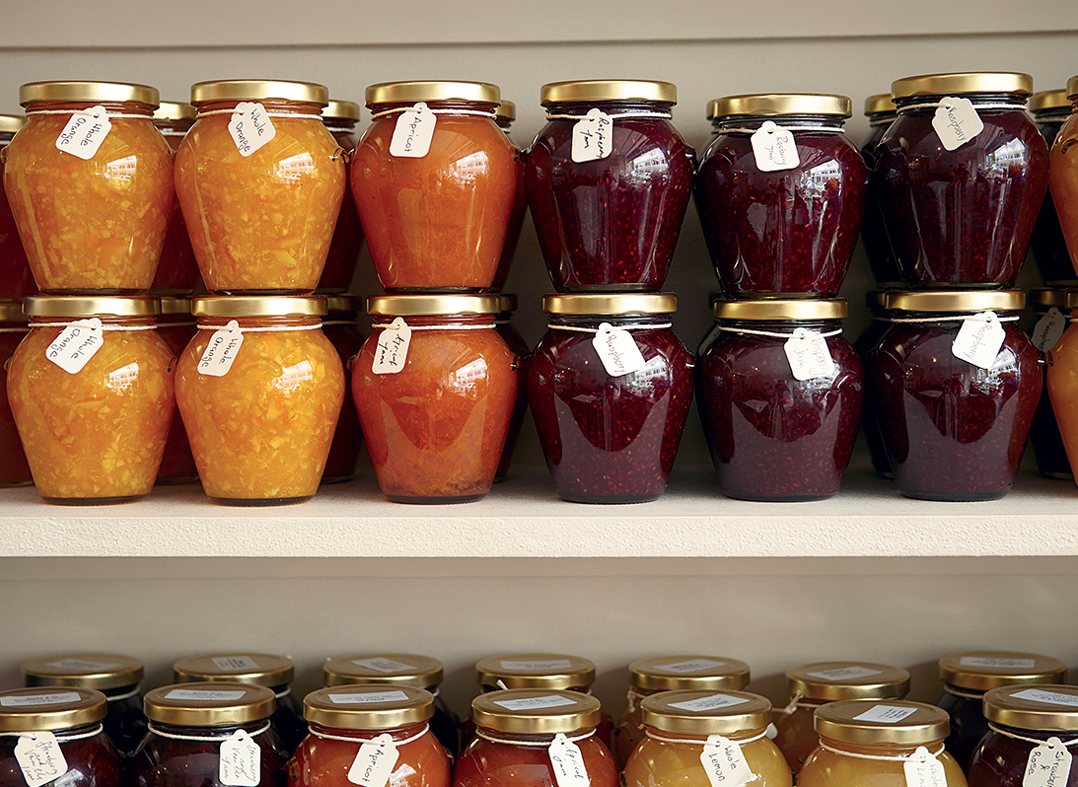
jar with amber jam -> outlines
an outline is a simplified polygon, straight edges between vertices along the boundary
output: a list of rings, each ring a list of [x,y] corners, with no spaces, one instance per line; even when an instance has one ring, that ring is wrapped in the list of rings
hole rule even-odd
[[[147,495],[155,483],[175,410],[173,354],[156,332],[157,300],[148,298],[35,296],[25,300],[24,309],[30,320],[30,332],[15,351],[8,368],[8,398],[37,490],[46,502],[74,505],[128,502]]]
[[[29,331],[27,320],[22,311],[21,301],[0,302],[0,487],[26,486],[32,483],[32,477],[14,419],[7,392],[7,379],[9,362],[19,344]]]
[[[20,300],[35,293],[37,289],[6,193],[3,188],[0,188],[0,299]],[[3,151],[26,121],[23,116],[0,115],[0,182],[3,177],[4,160],[6,155]]]
[[[1045,196],[1035,223],[1030,243],[1030,251],[1042,280],[1050,286],[1075,286],[1077,275],[1070,257],[1051,190]],[[1029,101],[1029,110],[1050,149],[1060,130],[1071,115],[1072,105],[1066,89],[1035,92]]]
[[[189,295],[199,283],[199,271],[179,203],[175,200],[169,217],[168,226],[158,268],[151,287],[152,293],[164,295]],[[196,110],[190,103],[162,101],[153,114],[153,122],[168,144],[173,154],[177,151],[184,137],[195,121]]]
[[[300,294],[314,292],[323,272],[346,185],[345,154],[321,120],[321,110],[328,102],[328,89],[321,85],[301,82],[249,80],[229,80],[193,84],[190,97],[199,114],[176,154],[176,192],[206,289],[215,294]]]
[[[341,205],[325,265],[318,286],[318,291],[325,293],[342,293],[348,290],[358,265],[363,242],[363,234],[350,186],[346,181]],[[353,101],[331,100],[322,111],[323,123],[349,158],[359,143],[355,126],[360,118],[360,106]]]
[[[351,480],[356,476],[363,438],[350,387],[346,379],[343,403],[321,483],[336,483]],[[358,323],[361,300],[357,295],[333,295],[327,297],[327,313],[323,321],[323,332],[337,351],[342,363],[346,368],[346,377],[351,360],[363,345],[364,337]]]
[[[1030,428],[1029,439],[1039,473],[1048,478],[1063,480],[1074,480],[1057,420],[1052,407],[1047,384],[1042,389]],[[1073,298],[1071,290],[1064,288],[1031,289],[1026,293],[1031,320],[1028,324],[1027,332],[1034,347],[1044,353],[1050,351],[1065,331],[1073,310],[1067,303]]]
[[[1078,276],[1078,206],[1078,125],[1078,114],[1073,110],[1078,102],[1078,76],[1072,76],[1067,83],[1066,95],[1072,106],[1072,112],[1059,130],[1051,147],[1049,162],[1049,176],[1052,202],[1057,206],[1057,215],[1070,257],[1072,266]]]
[[[179,358],[176,383],[177,403],[206,495],[215,502],[233,505],[273,505],[303,502],[315,494],[322,478],[344,396],[344,369],[336,350],[321,330],[321,317],[327,309],[322,297],[282,297],[235,296],[196,298],[191,311],[199,320],[199,332]]]
[[[142,294],[149,290],[156,272],[174,200],[172,152],[153,124],[152,115],[160,100],[157,89],[132,83],[72,82],[31,82],[20,87],[20,102],[26,109],[27,123],[4,151],[4,187],[37,287],[44,293]]]
[[[361,138],[351,164],[352,191],[377,275],[386,291],[395,292],[420,289],[444,291],[476,291],[492,287],[517,195],[518,152],[496,123],[494,112],[501,99],[496,85],[477,82],[418,81],[376,84],[366,89],[366,104],[372,113],[372,122]]]
[[[157,319],[158,333],[172,352],[177,359],[197,332],[197,322],[191,314],[191,298],[184,296],[160,296],[160,313]],[[181,417],[177,414],[173,419],[157,479],[157,484],[179,484],[198,482],[198,474]]]

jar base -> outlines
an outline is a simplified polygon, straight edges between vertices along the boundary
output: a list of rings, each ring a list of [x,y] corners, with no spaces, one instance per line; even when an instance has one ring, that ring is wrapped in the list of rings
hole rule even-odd
[[[208,290],[209,295],[217,297],[240,296],[275,297],[300,297],[311,296],[315,292],[314,288],[282,288],[260,289],[226,288]]]
[[[662,496],[663,492],[641,495],[595,496],[567,494],[559,491],[559,496],[564,500],[575,503],[594,505],[623,505],[652,502],[657,500]]]
[[[148,494],[140,494],[136,495],[122,496],[87,498],[67,498],[49,497],[42,495],[42,500],[50,504],[72,506],[88,506],[121,504],[134,502],[145,498]]]
[[[918,290],[1004,290],[1015,288],[1014,282],[998,282],[994,281],[986,282],[959,282],[937,281],[925,281],[923,282],[906,282],[905,287],[909,289]]]
[[[293,505],[306,502],[311,499],[314,495],[307,495],[305,496],[270,498],[223,498],[208,496],[209,501],[222,505],[248,507]]]
[[[1062,471],[1047,471],[1041,470],[1040,474],[1044,477],[1055,480],[1075,481],[1075,478],[1072,472]]]
[[[976,502],[991,501],[1001,499],[1010,491],[1010,487],[1004,490],[986,493],[956,493],[952,494],[929,492],[915,492],[899,489],[900,493],[904,496],[913,499],[943,502]]]
[[[0,488],[12,488],[32,486],[34,481],[30,480],[22,480],[20,481],[16,481],[10,482],[0,483]]]
[[[385,287],[386,295],[409,294],[434,295],[435,294],[485,294],[489,292],[491,288],[451,286],[432,286],[428,287],[420,286],[405,286],[401,287]]]
[[[622,293],[659,293],[662,289],[662,283],[658,286],[640,283],[609,283],[598,285],[587,285],[579,284],[571,286],[555,286],[556,291],[560,294],[585,294],[597,292]]]
[[[386,494],[384,495],[389,501],[397,503],[429,505],[469,503],[477,501],[485,497],[486,492],[477,494],[449,497],[416,497]]]
[[[350,474],[331,476],[324,476],[319,485],[335,484],[342,483],[353,480],[357,477],[357,473],[354,472]]]
[[[740,494],[733,492],[723,490],[724,494],[728,497],[732,499],[754,502],[769,503],[785,503],[808,502],[825,500],[834,496],[835,492],[831,492],[819,494],[785,495],[761,496],[763,495]]]
[[[155,485],[162,486],[182,485],[196,483],[200,481],[199,476],[197,474],[190,476],[179,476],[159,478],[155,481]]]

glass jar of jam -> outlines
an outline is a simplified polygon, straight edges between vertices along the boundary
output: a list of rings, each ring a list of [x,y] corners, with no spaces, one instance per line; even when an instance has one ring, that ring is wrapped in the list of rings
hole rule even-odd
[[[768,299],[739,301],[717,300],[713,307],[719,333],[696,364],[697,403],[714,464],[726,495],[747,500],[784,501],[823,499],[837,493],[849,462],[861,417],[864,376],[858,353],[841,337],[841,319],[847,315],[845,300]]]
[[[693,358],[672,330],[669,315],[676,311],[676,296],[671,293],[593,294],[553,295],[544,297],[542,309],[550,315],[548,330],[533,353],[528,374],[528,397],[539,438],[557,492],[563,499],[585,503],[629,503],[656,500],[665,491],[691,403]]]
[[[869,121],[870,133],[860,150],[869,174],[864,213],[861,228],[861,238],[871,271],[879,287],[901,287],[901,277],[887,233],[882,210],[875,192],[875,185],[871,175],[875,167],[876,149],[890,125],[897,117],[897,109],[889,93],[869,96],[865,101],[864,112]]]
[[[33,483],[32,477],[14,419],[7,391],[8,364],[16,349],[29,330],[20,301],[0,302],[0,487],[24,486]]]
[[[707,246],[726,297],[794,294],[836,297],[846,275],[856,243],[865,206],[866,166],[857,148],[844,134],[844,120],[852,115],[851,99],[835,95],[781,94],[730,96],[719,100],[714,110],[718,121],[717,135],[705,151],[696,175],[695,196]]]
[[[395,82],[368,86],[365,105],[372,110],[372,123],[360,140],[351,165],[352,191],[377,275],[386,291],[394,292],[410,290],[471,291],[488,289],[493,282],[512,214],[517,185],[518,152],[495,122],[495,109],[501,98],[496,85],[474,82]]]
[[[363,242],[363,234],[350,186],[346,183],[342,201],[325,265],[318,286],[319,293],[341,293],[348,290],[358,265]],[[333,136],[339,146],[350,157],[357,146],[358,140],[355,127],[360,117],[360,106],[354,102],[331,100],[322,111],[323,123]]]
[[[886,299],[893,323],[866,360],[870,399],[900,491],[906,497],[950,501],[999,499],[1012,487],[1042,388],[1041,356],[1015,322],[1024,304],[1024,294],[1018,291],[940,291],[932,292],[890,291]]]
[[[141,660],[125,655],[106,653],[74,653],[34,659],[23,663],[20,667],[26,686],[74,687],[97,690],[105,696],[107,711],[102,723],[104,732],[123,757],[133,752],[147,731],[147,721],[142,708],[139,686],[144,674],[144,667]]]
[[[1050,189],[1045,195],[1032,232],[1030,247],[1034,261],[1043,281],[1051,286],[1075,286],[1076,273],[1069,254],[1052,195]],[[1056,137],[1071,113],[1072,106],[1065,89],[1034,93],[1029,102],[1029,108],[1047,144],[1051,148]]]
[[[362,444],[362,434],[352,396],[351,387],[346,381],[343,403],[321,483],[336,483],[350,480],[355,477]],[[360,300],[358,296],[336,295],[327,298],[327,313],[323,323],[323,332],[337,351],[342,363],[346,368],[362,346],[364,338],[358,323]]]
[[[494,316],[502,307],[498,295],[399,295],[368,298],[368,312],[379,320],[352,364],[352,391],[366,444],[382,493],[393,502],[450,503],[477,501],[489,491],[503,451],[517,394],[516,357],[495,329]]]
[[[158,90],[143,85],[93,82],[36,82],[20,86],[20,103],[26,108],[27,124],[4,150],[4,187],[38,289],[47,293],[146,294],[154,278],[174,200],[172,152],[152,123],[152,113],[159,103]]]
[[[322,478],[344,396],[344,370],[336,350],[322,332],[320,318],[327,310],[322,297],[282,297],[235,296],[195,298],[192,310],[199,320],[199,332],[179,358],[176,383],[177,403],[206,495],[215,502],[234,505],[273,505],[303,502],[315,494]]]
[[[101,721],[106,715],[106,699],[99,691],[85,688],[48,686],[0,691],[0,769],[5,787],[23,787],[27,785],[60,784],[66,787],[114,787],[120,783],[120,757],[104,731]]]
[[[517,157],[517,181],[512,212],[504,243],[491,289],[499,293],[504,288],[520,237],[527,208],[527,197],[524,180],[525,157],[523,153]],[[516,107],[513,101],[502,100],[495,110],[495,121],[512,143],[510,128],[516,117]]]
[[[1052,657],[1029,653],[1005,651],[971,651],[947,655],[939,660],[939,674],[944,683],[944,693],[936,704],[948,712],[950,719],[950,732],[946,740],[946,746],[963,769],[967,769],[980,741],[989,731],[989,723],[985,716],[987,708],[982,701],[987,692],[1006,687],[1028,687],[1034,684],[1060,683],[1066,680],[1067,668],[1063,662]]]
[[[35,293],[37,289],[6,193],[0,187],[0,299],[20,300]],[[16,133],[25,124],[25,117],[0,114],[0,182],[3,177],[4,159],[6,155],[3,151]]]
[[[1046,190],[1048,169],[1045,141],[1024,106],[1032,91],[1032,77],[1017,73],[954,73],[903,78],[892,83],[892,96],[900,112],[877,147],[873,183],[902,278],[910,287],[1013,287],[1021,270],[1036,217]]]
[[[530,148],[525,165],[525,187],[539,242],[553,285],[560,292],[611,290],[659,291],[665,283],[691,193],[695,153],[671,123],[671,112],[678,99],[675,85],[656,81],[590,80],[552,83],[542,86],[540,102],[546,109],[547,121]]]
[[[197,333],[197,322],[191,314],[191,298],[183,296],[161,296],[160,301],[160,313],[157,318],[158,334],[169,348],[177,359]],[[198,474],[182,419],[176,414],[171,425],[156,484],[180,484],[198,482]]]
[[[1078,150],[1075,146],[1078,141],[1078,113],[1073,110],[1057,133],[1050,154],[1050,172],[1051,198],[1057,209],[1057,215],[1074,270],[1078,273],[1078,210],[1074,207],[1078,202]],[[1078,75],[1068,79],[1066,94],[1073,107],[1078,98]]]
[[[507,477],[514,450],[523,424],[527,406],[527,374],[530,367],[531,351],[523,337],[512,323],[512,313],[517,309],[517,299],[515,295],[501,295],[501,310],[495,318],[495,328],[505,341],[510,351],[517,355],[517,376],[518,382],[517,393],[509,429],[504,447],[495,476],[495,482],[502,481]]]
[[[37,490],[46,502],[74,505],[128,502],[147,495],[155,483],[175,410],[173,354],[156,332],[155,316],[160,309],[155,298],[36,296],[25,300],[24,309],[30,320],[30,330],[9,361],[7,385],[8,398]]]
[[[853,345],[859,357],[864,359],[880,340],[890,325],[890,314],[885,305],[887,291],[877,290],[866,293],[866,303],[868,307],[871,321]],[[890,479],[894,478],[884,446],[881,431],[870,407],[862,407],[861,424],[869,451],[871,463],[874,471],[878,476]]]
[[[1039,472],[1045,477],[1066,480],[1074,480],[1057,420],[1052,409],[1047,384],[1042,389],[1030,429],[1029,438]],[[1029,324],[1028,334],[1033,345],[1043,353],[1050,351],[1066,329],[1072,313],[1071,301],[1078,304],[1078,292],[1064,289],[1038,289],[1027,292],[1027,300],[1033,321]]]
[[[748,684],[750,677],[749,665],[741,661],[724,657],[702,656],[663,656],[635,660],[629,666],[631,679],[627,695],[628,704],[626,710],[613,728],[613,749],[617,762],[624,767],[635,748],[646,737],[640,701],[659,692],[679,690],[697,690],[711,693],[722,690],[741,690]]]
[[[328,102],[328,90],[323,85],[281,81],[235,80],[193,84],[190,97],[198,116],[176,154],[176,190],[203,281],[212,294],[308,294],[317,287],[325,264],[346,185],[346,170],[344,153],[322,122],[320,111]]]
[[[169,295],[189,295],[199,283],[199,270],[184,221],[182,212],[178,201],[174,201],[169,217],[167,230],[156,274],[150,289],[154,294]],[[153,123],[165,139],[174,155],[195,120],[196,112],[192,104],[176,102],[161,102],[153,116]]]

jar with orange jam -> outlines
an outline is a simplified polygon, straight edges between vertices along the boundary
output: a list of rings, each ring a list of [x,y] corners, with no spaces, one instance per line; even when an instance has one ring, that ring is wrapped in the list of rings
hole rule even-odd
[[[350,480],[355,477],[363,438],[350,387],[346,380],[343,403],[321,483],[336,483]],[[358,325],[359,297],[350,295],[334,295],[327,297],[327,314],[323,322],[323,331],[337,351],[342,363],[347,367],[351,360],[363,345],[364,337]]]
[[[159,264],[151,288],[155,294],[190,294],[199,282],[199,271],[178,201],[175,201],[170,213],[167,230]],[[153,122],[168,144],[173,154],[177,151],[184,137],[195,121],[196,113],[194,107],[188,103],[162,101],[153,115]]]
[[[315,494],[322,478],[344,396],[344,370],[336,350],[322,332],[320,316],[326,313],[325,299],[312,296],[237,296],[196,298],[191,311],[199,319],[199,332],[180,357],[176,381],[177,403],[206,495],[215,502],[234,505],[275,505],[303,502]]]
[[[352,391],[367,448],[383,495],[395,502],[445,503],[477,501],[490,490],[505,443],[517,394],[516,357],[495,329],[494,318],[502,302],[498,295],[395,295],[368,298],[368,312],[379,319],[352,365]]]
[[[210,293],[300,294],[314,292],[322,274],[346,186],[345,153],[322,123],[320,111],[328,102],[328,89],[321,85],[298,82],[247,80],[202,82],[192,86],[191,99],[197,110],[197,119],[176,153],[176,190],[203,281]]]
[[[358,265],[363,242],[363,234],[350,186],[346,181],[341,207],[336,223],[325,266],[318,285],[318,291],[326,293],[340,293],[348,290]],[[322,111],[323,123],[346,154],[350,157],[359,143],[355,128],[360,116],[360,106],[354,102],[331,100]]]
[[[372,124],[361,138],[351,164],[352,191],[375,269],[384,288],[392,292],[420,289],[471,291],[487,289],[492,285],[515,204],[518,180],[518,152],[495,121],[495,109],[501,100],[499,88],[488,83],[423,81],[376,84],[366,89],[366,104],[373,113]]]
[[[20,300],[34,294],[37,290],[8,199],[4,190],[0,187],[0,299]],[[4,155],[3,150],[26,121],[23,116],[0,115],[0,181],[3,177]]]
[[[158,333],[172,352],[177,359],[197,332],[197,323],[191,314],[191,297],[161,296],[160,301],[160,314],[157,319]],[[198,482],[198,475],[182,420],[177,414],[173,419],[157,479],[157,484],[178,484]]]
[[[7,392],[8,364],[18,345],[29,331],[20,301],[0,302],[0,487],[26,486],[32,483],[32,477],[14,420]]]
[[[7,390],[12,412],[38,492],[46,502],[75,505],[128,502],[147,495],[155,483],[175,410],[172,353],[156,332],[157,300],[148,298],[35,296],[25,300],[24,309],[30,320],[30,331],[13,354],[8,371]]]
[[[1072,265],[1078,276],[1078,113],[1074,109],[1062,125],[1051,145],[1049,157],[1049,176],[1050,198],[1055,205],[1059,222],[1067,247]],[[1067,83],[1066,94],[1073,107],[1078,108],[1078,75],[1071,77]]]

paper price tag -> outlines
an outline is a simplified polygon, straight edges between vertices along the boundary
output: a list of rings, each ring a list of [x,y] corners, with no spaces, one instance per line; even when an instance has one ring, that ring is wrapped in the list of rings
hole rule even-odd
[[[336,704],[352,704],[377,703],[407,701],[409,696],[404,692],[399,690],[390,690],[388,691],[356,693],[339,694],[335,693],[329,695],[330,700]]]
[[[608,374],[613,377],[618,377],[638,371],[647,364],[629,331],[617,329],[604,321],[591,341]]]
[[[43,694],[36,694],[21,696],[0,697],[0,707],[30,707],[77,702],[81,699],[80,693],[68,691]]]
[[[853,666],[851,667],[838,668],[816,672],[806,673],[810,676],[831,682],[850,680],[860,678],[868,677],[881,674],[879,670],[875,670],[867,668]]]
[[[881,704],[877,704],[853,718],[857,720],[891,724],[901,721],[916,712],[917,708],[913,707],[892,706]]]
[[[697,672],[714,669],[723,666],[724,662],[707,659],[697,659],[693,660],[656,666],[655,669],[677,673],[681,674]]]
[[[69,769],[56,737],[50,732],[42,731],[30,733],[21,734],[15,748],[15,757],[28,787],[39,787],[64,775]]]
[[[258,787],[260,780],[260,750],[247,731],[241,729],[236,731],[227,739],[221,743],[219,762],[219,782],[227,787]]]
[[[214,332],[201,357],[197,368],[200,374],[209,376],[220,377],[227,375],[237,356],[243,341],[243,335],[236,320],[231,320],[225,327]]]
[[[87,110],[74,112],[55,142],[55,148],[84,160],[92,159],[111,130],[111,123],[103,106],[95,106]]]
[[[363,742],[347,774],[348,781],[361,787],[386,787],[400,754],[389,734],[383,734],[371,741]]]
[[[932,125],[945,149],[949,151],[953,151],[974,138],[983,130],[983,124],[972,102],[966,98],[944,97],[939,103],[932,120]]]
[[[1035,347],[1043,352],[1050,350],[1054,347],[1066,329],[1066,319],[1060,310],[1055,307],[1051,307],[1048,312],[1039,319],[1035,325],[1030,338]]]
[[[558,695],[549,695],[545,696],[510,700],[495,700],[494,703],[509,710],[515,711],[531,709],[539,709],[568,706],[572,706],[577,704],[574,700]]]
[[[388,674],[395,673],[406,672],[413,669],[412,665],[405,664],[394,660],[382,657],[352,660],[352,664],[382,673]]]
[[[771,121],[764,121],[751,137],[751,143],[757,167],[760,171],[767,172],[789,170],[800,166],[800,161],[794,137],[791,131]]]
[[[242,699],[245,695],[246,691],[238,691],[203,689],[173,689],[164,698],[169,699],[176,699],[188,701],[222,702],[230,702]]]
[[[957,336],[952,343],[952,353],[955,357],[987,370],[992,367],[1005,339],[1005,330],[994,312],[983,312],[965,318]]]
[[[671,703],[671,707],[674,707],[692,712],[705,712],[720,708],[741,704],[750,701],[745,698],[721,694],[717,694],[677,703]]]
[[[785,342],[784,348],[792,373],[797,380],[804,381],[824,377],[832,377],[837,371],[825,337],[818,333],[801,328],[796,328],[792,337]]]
[[[275,128],[264,106],[257,102],[240,102],[233,111],[228,125],[228,129],[241,156],[248,157],[272,140],[275,136]]]
[[[436,116],[424,102],[419,102],[410,109],[401,112],[398,117],[390,143],[390,154],[395,157],[422,158],[428,154],[436,126]]]
[[[1012,696],[1017,698],[1045,704],[1078,707],[1078,695],[1032,688],[1016,692]]]
[[[68,325],[46,349],[46,358],[69,374],[78,374],[103,345],[103,334],[101,321],[95,317],[87,320],[79,320]]]
[[[907,787],[946,787],[947,783],[943,764],[925,747],[919,746],[903,763],[904,774]]]
[[[719,735],[709,735],[699,758],[712,787],[739,787],[757,778],[750,768],[738,743]]]
[[[613,120],[609,115],[597,108],[593,108],[588,111],[587,115],[575,123],[573,127],[571,145],[571,158],[574,163],[584,163],[590,161],[602,159],[610,155],[612,148]]]
[[[502,669],[521,671],[542,671],[570,669],[572,666],[572,662],[565,659],[558,660],[540,660],[536,661],[502,660],[500,663]]]
[[[77,659],[64,659],[47,663],[47,666],[54,667],[59,669],[82,672],[97,672],[107,670],[119,666],[119,664],[88,661]]]
[[[589,787],[590,781],[581,751],[575,743],[568,740],[564,734],[558,733],[548,748],[548,753],[556,783],[560,787]]]
[[[1072,755],[1058,738],[1052,736],[1048,741],[1033,748],[1029,753],[1022,783],[1023,787],[1061,787],[1068,783],[1072,760]]]
[[[1036,666],[1036,661],[1032,659],[1016,659],[989,657],[962,657],[959,662],[963,666],[973,666],[993,668],[1031,670]]]
[[[389,326],[383,330],[377,341],[372,370],[374,374],[394,374],[403,370],[405,366],[410,342],[411,330],[402,317],[396,317]]]
[[[224,671],[234,671],[258,669],[259,667],[258,663],[250,657],[245,655],[234,655],[236,656],[216,657],[212,657],[211,660],[218,669]]]

